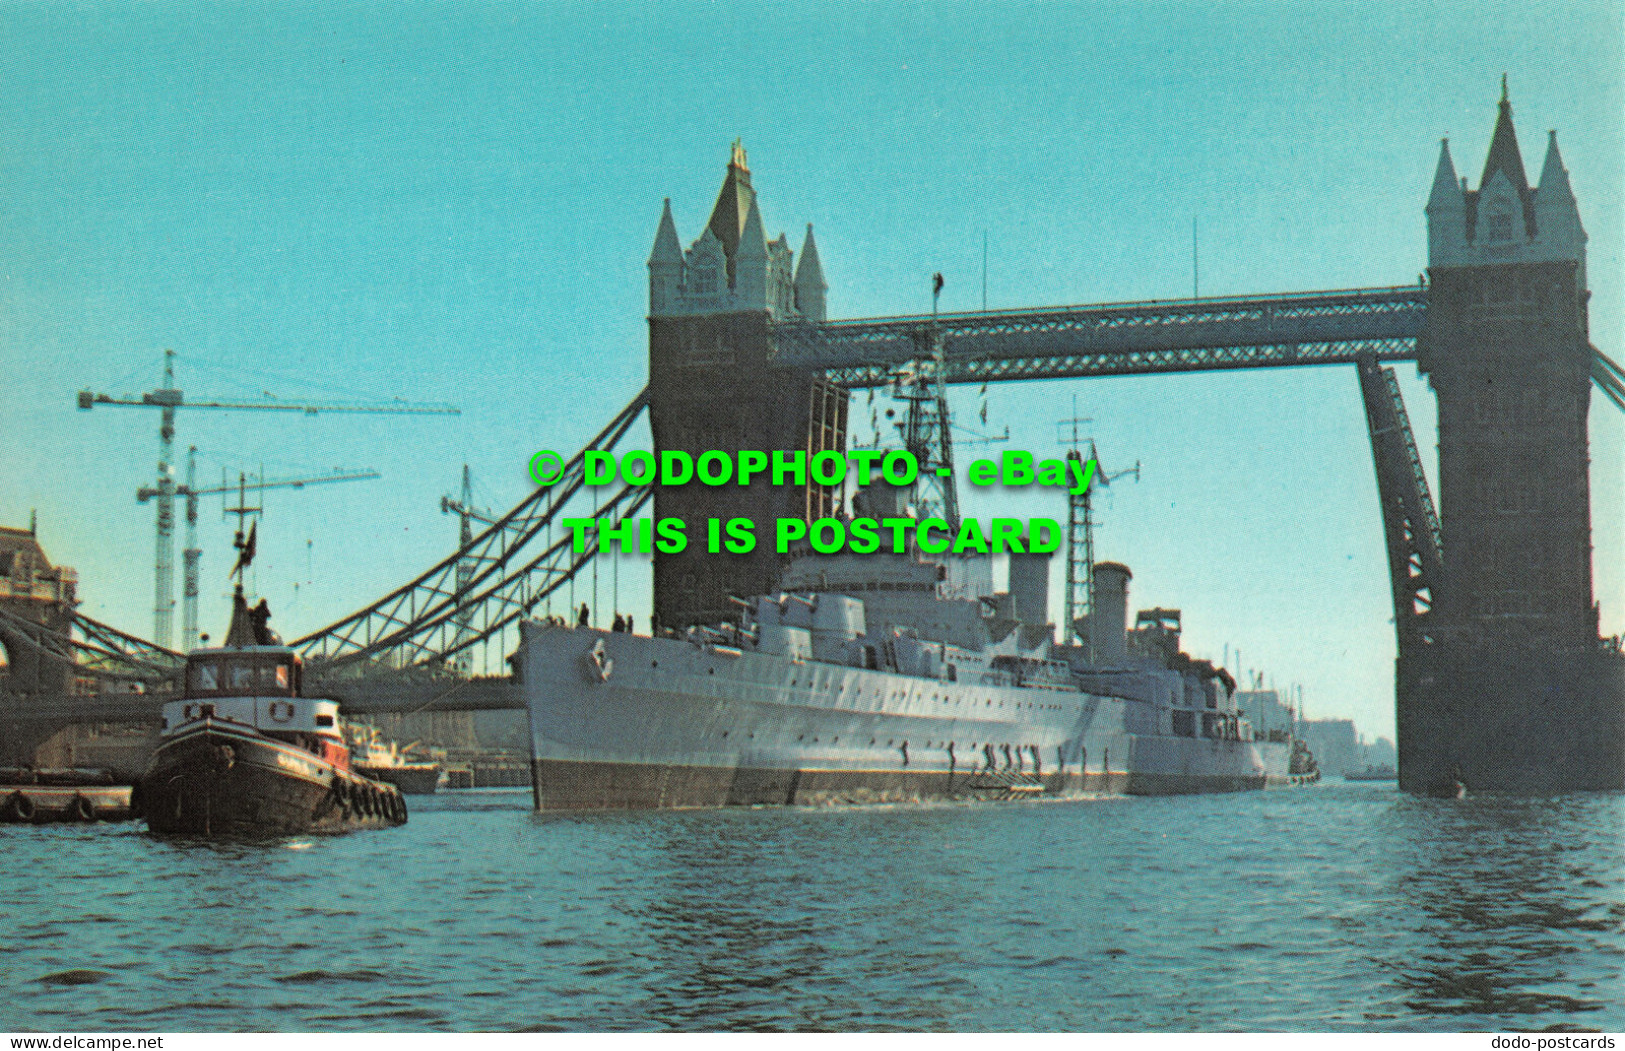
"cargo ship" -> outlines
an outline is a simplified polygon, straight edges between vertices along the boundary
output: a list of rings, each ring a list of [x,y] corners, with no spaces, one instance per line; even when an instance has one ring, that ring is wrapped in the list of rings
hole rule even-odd
[[[934,558],[916,553],[892,555],[805,555],[791,562],[776,593],[742,600],[738,620],[650,637],[543,621],[525,621],[513,660],[533,729],[534,802],[538,810],[869,803],[957,799],[1027,800],[1099,794],[1166,794],[1247,791],[1291,782],[1292,741],[1259,739],[1236,706],[1234,681],[1225,670],[1181,652],[1179,610],[1148,610],[1127,626],[1128,568],[1114,562],[1097,564],[1085,645],[1056,645],[1047,615],[1048,556],[1010,555],[1010,590],[992,594],[990,558]]]

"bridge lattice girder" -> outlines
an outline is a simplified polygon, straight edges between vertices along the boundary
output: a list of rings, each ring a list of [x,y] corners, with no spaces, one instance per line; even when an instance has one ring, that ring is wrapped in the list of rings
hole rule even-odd
[[[1426,311],[1427,291],[1418,286],[1238,298],[1139,303],[850,321],[814,325],[790,322],[773,327],[773,364],[823,372],[834,382],[848,387],[883,386],[898,367],[931,357],[932,336],[942,339],[949,383],[1353,363],[1363,354],[1385,361],[1413,359]]]
[[[1394,607],[1397,641],[1402,653],[1426,642],[1428,627],[1443,575],[1443,540],[1441,527],[1393,369],[1381,366],[1374,356],[1362,356],[1357,365],[1373,455],[1384,526]]]

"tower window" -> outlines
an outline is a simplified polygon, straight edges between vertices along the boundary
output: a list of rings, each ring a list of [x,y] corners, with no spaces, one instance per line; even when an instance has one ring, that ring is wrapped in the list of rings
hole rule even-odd
[[[1504,241],[1511,240],[1513,236],[1513,216],[1506,203],[1498,201],[1489,213],[1487,227],[1488,238],[1492,241]]]

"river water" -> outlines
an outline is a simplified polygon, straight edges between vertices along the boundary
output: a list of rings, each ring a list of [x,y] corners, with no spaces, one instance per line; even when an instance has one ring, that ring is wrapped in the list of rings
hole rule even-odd
[[[0,1030],[629,1030],[784,1028],[891,1030],[1394,1030],[1625,1029],[1625,794],[1551,799],[1411,800],[1388,785],[1337,785],[1227,796],[839,809],[758,809],[568,816],[532,814],[527,792],[458,792],[415,798],[407,827],[330,837],[238,845],[154,839],[139,825],[1,827]]]

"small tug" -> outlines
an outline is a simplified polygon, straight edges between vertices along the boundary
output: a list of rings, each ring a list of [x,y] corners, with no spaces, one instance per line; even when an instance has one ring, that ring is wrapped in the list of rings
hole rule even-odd
[[[253,556],[254,533],[244,543],[239,529],[233,616],[224,647],[193,650],[187,658],[182,699],[164,704],[160,744],[136,790],[132,804],[155,833],[219,836],[289,835],[405,824],[407,811],[400,789],[354,772],[335,700],[302,697],[302,664],[299,656],[268,629],[269,611],[265,602],[250,610],[239,577]]]

